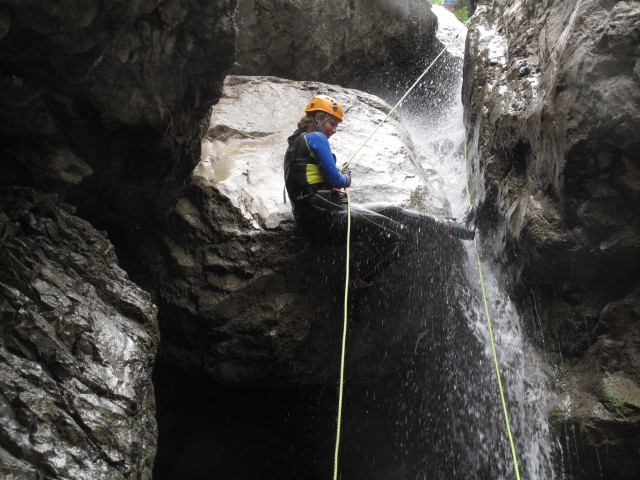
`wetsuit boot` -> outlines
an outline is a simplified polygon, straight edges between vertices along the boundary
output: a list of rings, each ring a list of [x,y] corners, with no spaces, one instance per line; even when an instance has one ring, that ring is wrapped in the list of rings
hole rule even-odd
[[[441,221],[441,225],[450,236],[466,240],[472,240],[475,235],[476,206],[470,206],[460,218],[446,218]]]

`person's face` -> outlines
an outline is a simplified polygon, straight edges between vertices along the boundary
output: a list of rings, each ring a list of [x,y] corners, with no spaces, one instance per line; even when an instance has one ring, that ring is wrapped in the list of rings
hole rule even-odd
[[[329,138],[336,133],[338,125],[339,125],[340,121],[337,117],[328,114],[328,118],[324,122],[321,127],[320,131],[325,134],[326,137]]]

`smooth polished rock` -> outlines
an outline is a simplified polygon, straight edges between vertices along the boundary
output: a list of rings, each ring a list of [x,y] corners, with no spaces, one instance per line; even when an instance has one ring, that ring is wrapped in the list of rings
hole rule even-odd
[[[340,165],[351,156],[389,111],[389,106],[376,97],[362,92],[314,82],[297,82],[270,77],[233,77],[227,77],[221,101],[213,108],[209,130],[202,143],[202,159],[193,172],[192,181],[162,227],[162,235],[142,231],[134,258],[148,269],[135,280],[158,298],[161,309],[160,324],[164,340],[160,354],[161,361],[230,385],[325,384],[335,373],[344,284],[345,241],[339,239],[332,245],[320,246],[296,229],[290,205],[283,202],[283,160],[287,137],[293,133],[310,97],[316,93],[332,95],[345,109],[344,121],[330,141]],[[384,274],[374,288],[359,297],[372,299],[357,307],[372,329],[360,327],[364,335],[349,357],[349,364],[359,364],[358,375],[378,374],[396,367],[388,363],[383,367],[363,360],[383,349],[391,355],[401,355],[401,344],[421,327],[421,321],[388,321],[409,311],[419,295],[421,308],[413,307],[413,312],[443,309],[447,279],[460,266],[460,242],[443,235],[426,235],[417,254],[397,263]],[[434,172],[426,172],[405,128],[392,116],[350,164],[354,177],[350,191],[353,202],[386,201],[438,216],[448,213],[448,202],[430,182]],[[366,252],[375,245],[353,245],[353,257],[366,262]]]

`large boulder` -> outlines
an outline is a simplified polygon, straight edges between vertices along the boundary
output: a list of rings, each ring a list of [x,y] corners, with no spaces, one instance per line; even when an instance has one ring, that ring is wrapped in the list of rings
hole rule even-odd
[[[210,127],[202,143],[202,157],[185,191],[159,231],[142,229],[132,232],[133,256],[123,255],[123,263],[138,283],[152,293],[158,305],[162,339],[156,367],[160,437],[155,479],[220,476],[238,478],[321,478],[330,474],[343,324],[346,238],[337,239],[335,245],[320,244],[297,231],[289,205],[283,203],[283,159],[287,137],[292,133],[310,97],[318,92],[333,96],[345,107],[345,119],[330,142],[340,164],[349,158],[390,110],[382,100],[360,91],[314,82],[296,82],[270,77],[227,77],[220,102],[213,108]],[[419,478],[431,470],[453,479],[461,466],[477,478],[510,469],[501,456],[486,454],[500,448],[502,438],[495,431],[502,423],[493,388],[495,380],[480,337],[474,330],[477,300],[466,282],[461,241],[442,235],[428,234],[419,239],[417,253],[402,258],[378,277],[372,287],[349,296],[342,475],[384,480],[398,473],[405,478]],[[350,190],[353,202],[387,201],[439,216],[449,212],[448,204],[433,185],[440,179],[416,152],[404,126],[392,116],[352,162],[354,181]],[[352,273],[374,245],[352,244]],[[451,404],[465,404],[452,419]],[[294,452],[283,460],[281,452]]]
[[[330,142],[340,161],[346,161],[389,110],[388,104],[363,92],[312,82],[296,82],[269,77],[227,77],[222,98],[212,111],[210,128],[202,144],[202,159],[193,172],[191,182],[164,225],[161,234],[138,232],[146,237],[135,242],[142,247],[131,258],[145,267],[138,271],[138,281],[158,297],[163,338],[161,357],[170,363],[228,384],[324,383],[326,378],[334,378],[337,366],[343,292],[345,240],[321,248],[296,231],[290,205],[283,202],[283,158],[287,137],[293,132],[310,96],[318,92],[333,96],[345,107],[346,119]],[[407,132],[397,120],[390,118],[350,165],[354,173],[352,202],[384,200],[438,216],[448,213],[448,203],[431,184],[435,176],[417,156]],[[399,284],[384,294],[384,280],[368,294],[388,296],[387,308],[403,310],[390,299],[408,298],[410,288],[423,288],[420,278],[433,275],[435,286],[426,297],[442,298],[445,280],[439,278],[456,265],[457,240],[432,238],[428,249],[410,270],[425,269],[411,281],[408,266],[395,282]],[[383,318],[397,315],[386,308],[370,306],[371,323],[379,327],[368,330],[359,350],[353,351],[348,362],[355,364],[364,357],[382,349],[393,351]],[[365,376],[370,368],[360,361],[360,373]],[[363,253],[354,245],[354,256]],[[450,248],[438,249],[441,242]],[[372,362],[371,370],[380,369]],[[440,308],[436,299],[433,308]]]
[[[105,236],[74,215],[72,206],[60,203],[54,196],[30,188],[2,187],[0,191],[0,312],[2,318],[0,341],[0,409],[3,419],[0,428],[0,477],[6,480],[19,480],[49,478],[111,480],[150,479],[157,442],[154,393],[150,378],[159,339],[155,307],[148,295],[137,287],[118,266],[113,247]]]
[[[463,92],[475,194],[481,201],[486,245],[504,265],[505,279],[530,321],[531,333],[552,351],[567,373],[557,418],[564,429],[575,429],[582,465],[567,466],[581,478],[591,478],[587,471],[604,472],[612,478],[631,478],[640,468],[637,441],[640,431],[636,392],[640,381],[640,313],[638,274],[640,267],[640,79],[640,4],[628,1],[575,0],[536,2],[496,2],[479,8],[470,26]]]

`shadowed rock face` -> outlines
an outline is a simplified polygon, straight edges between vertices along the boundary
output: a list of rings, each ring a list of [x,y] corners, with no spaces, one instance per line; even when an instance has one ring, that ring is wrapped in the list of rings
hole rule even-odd
[[[384,0],[380,1],[364,0],[339,0],[329,5],[320,1],[303,2],[299,0],[274,1],[270,0],[240,0],[238,12],[239,29],[238,46],[238,60],[241,73],[258,73],[303,80],[320,79],[333,82],[340,78],[355,80],[349,73],[387,65],[408,67],[418,59],[420,63],[428,50],[435,32],[436,20],[428,3],[417,0]]]
[[[183,188],[200,156],[200,141],[207,128],[209,108],[220,96],[222,79],[235,56],[235,1],[175,0],[37,2],[0,0],[0,182],[3,186],[1,228],[3,338],[1,346],[5,421],[0,436],[2,478],[148,478],[157,440],[149,372],[158,341],[154,306],[146,294],[130,283],[118,267],[109,241],[49,192],[57,192],[78,209],[79,215],[106,229],[139,282],[149,288],[163,308],[160,314],[167,340],[162,357],[224,382],[249,382],[275,378],[283,382],[317,382],[329,373],[334,379],[337,343],[324,347],[340,328],[334,321],[326,330],[324,320],[339,318],[340,271],[337,267],[325,279],[311,273],[325,270],[325,258],[310,257],[306,240],[294,234],[290,214],[268,202],[239,205],[236,198],[210,186],[205,176]],[[400,17],[414,21],[408,35],[399,21],[390,23],[383,57],[403,65],[407,45],[423,45],[433,24],[415,11],[423,2],[410,2]],[[411,206],[443,211],[447,208],[427,187],[417,187],[420,176],[428,176],[416,161],[416,171],[398,170],[395,185],[386,191]],[[362,58],[371,66],[371,49],[381,51],[381,43],[367,43],[339,67],[343,80],[351,75],[342,66],[358,67]],[[403,161],[412,156],[405,132],[399,132],[389,154],[401,153]],[[371,354],[370,346],[387,338],[379,331],[369,333],[355,359]],[[321,62],[341,40],[336,37],[330,45],[323,41]],[[224,122],[209,135],[214,144],[225,135]],[[296,363],[309,346],[316,352],[302,367]],[[447,265],[427,269],[435,275],[446,275]],[[413,194],[408,199],[397,185],[405,181]],[[405,310],[386,304],[390,319]],[[374,106],[376,120],[381,116],[380,102],[366,97]],[[401,46],[388,44],[395,35],[402,36]],[[303,300],[294,302],[291,284]],[[358,8],[359,18],[367,18],[368,11]],[[366,38],[354,29],[349,38]],[[362,189],[375,192],[373,182]],[[250,206],[261,207],[246,216]],[[373,23],[363,21],[365,32]]]
[[[235,1],[175,0],[37,2],[0,0],[0,182],[2,186],[0,225],[3,334],[0,344],[3,424],[0,430],[0,475],[4,478],[150,478],[156,443],[153,393],[149,376],[158,341],[155,305],[119,268],[109,240],[50,192],[56,192],[77,208],[79,215],[108,230],[132,273],[157,298],[166,341],[162,358],[215,380],[230,383],[326,384],[335,378],[341,299],[341,245],[327,256],[317,255],[304,238],[295,234],[288,207],[274,204],[280,189],[266,190],[270,173],[279,178],[283,146],[277,145],[277,162],[259,164],[262,138],[284,139],[264,130],[260,122],[279,109],[293,114],[275,126],[288,136],[315,83],[298,90],[295,110],[274,103],[268,111],[245,109],[244,118],[257,121],[257,129],[221,117],[212,125],[207,140],[212,148],[237,148],[238,131],[258,153],[252,170],[244,172],[246,158],[226,151],[250,182],[226,182],[218,164],[211,179],[204,164],[184,186],[200,156],[200,141],[207,128],[209,108],[220,96],[222,78],[235,57]],[[411,282],[417,272],[436,284],[454,268],[458,244],[435,239],[426,255],[396,267],[394,293],[363,307],[385,318],[376,329],[362,329],[361,344],[353,348],[352,364],[383,350],[389,362],[360,373],[381,375],[403,360],[405,347],[396,320],[414,310],[407,294],[436,298],[440,290]],[[356,43],[376,24],[361,5],[342,29],[350,40],[342,61],[312,73],[323,76],[331,69],[340,73],[333,80],[346,80],[374,63],[373,50],[396,66],[410,65],[430,39],[431,19],[423,2],[411,1],[390,23],[382,41]],[[361,165],[363,198],[386,198],[425,211],[443,213],[448,207],[430,188],[419,183],[431,175],[414,155],[405,131],[395,123],[393,138],[380,152],[404,165],[414,160],[413,167]],[[369,129],[388,107],[372,97],[357,92],[353,101],[353,118],[371,116],[358,128]],[[336,36],[327,44],[322,33],[335,28],[329,21],[315,31],[322,43],[320,58],[301,57],[303,70],[323,60],[344,41]],[[422,316],[405,327],[413,333],[424,328]],[[377,176],[394,177],[381,192]],[[421,313],[441,308],[433,300]],[[342,155],[354,145],[344,144],[336,150]],[[384,281],[372,292],[381,298]],[[316,13],[327,5],[317,1]],[[263,168],[271,169],[261,177],[257,173]],[[409,29],[399,18],[412,22]]]
[[[442,48],[435,36],[437,21],[428,2],[421,0],[336,0],[329,5],[323,1],[277,0],[240,0],[238,11],[238,65],[232,72],[244,75],[269,75],[298,80],[312,80],[365,90],[380,95],[402,94]],[[448,62],[442,62],[434,67],[432,78],[448,78],[442,70]]]
[[[283,159],[287,137],[293,132],[310,97],[317,92],[331,95],[345,107],[345,120],[330,141],[341,165],[385,115],[389,105],[366,93],[314,82],[297,82],[269,77],[227,77],[221,99],[212,111],[211,123],[202,145],[202,157],[185,192],[160,228],[161,234],[143,229],[132,233],[133,257],[122,256],[124,266],[137,264],[135,280],[157,298],[162,339],[156,374],[160,430],[159,453],[153,475],[159,480],[185,477],[206,478],[219,474],[241,478],[324,478],[331,470],[331,441],[335,433],[335,386],[339,368],[344,298],[345,238],[325,246],[302,236],[294,226],[289,204],[283,204]],[[351,450],[341,468],[348,472],[366,472],[367,478],[385,480],[395,471],[413,479],[438,461],[438,471],[447,472],[459,465],[461,449],[451,449],[449,440],[433,439],[449,405],[441,397],[460,394],[451,389],[445,358],[458,351],[481,351],[476,338],[469,334],[455,291],[462,282],[460,241],[428,233],[419,241],[419,252],[393,264],[370,289],[351,296],[347,359],[350,410],[345,443],[368,452],[365,456]],[[449,212],[447,202],[423,179],[435,177],[418,156],[404,127],[392,118],[353,162],[353,202],[385,200],[438,215]],[[352,244],[353,269],[365,262],[372,245]],[[478,370],[477,357],[470,353],[465,374]]]
[[[150,479],[157,441],[154,394],[150,376],[158,342],[156,308],[146,293],[133,284],[118,266],[113,248],[106,236],[74,214],[75,209],[48,192],[57,192],[76,207],[82,216],[111,229],[131,229],[132,224],[153,223],[156,215],[173,204],[172,199],[199,159],[200,138],[207,123],[209,108],[219,95],[224,73],[233,61],[235,28],[232,17],[236,1],[163,0],[119,1],[78,0],[52,2],[0,0],[0,309],[2,316],[0,344],[0,407],[3,419],[0,431],[0,476],[4,479],[75,478],[108,479]]]
[[[147,294],[130,281],[118,266],[113,248],[105,236],[74,215],[72,207],[59,203],[55,197],[19,187],[0,187],[0,313],[2,317],[0,340],[0,410],[3,416],[0,431],[0,472],[3,479],[86,478],[109,480],[131,478],[150,479],[157,439],[154,394],[150,378],[159,338],[156,319],[156,308]]]
[[[84,0],[65,2],[11,1],[0,1],[0,81],[3,93],[0,103],[0,169],[3,179],[48,190],[64,189],[86,214],[100,220],[147,219],[166,204],[159,199],[169,200],[176,184],[189,173],[196,161],[204,119],[211,105],[219,95],[222,78],[233,59],[235,30],[232,19],[236,1],[169,0],[110,1]]]
[[[569,375],[559,393],[562,407],[554,413],[565,429],[575,428],[583,465],[570,467],[578,478],[599,478],[600,472],[612,478],[631,478],[640,468],[637,447],[640,434],[638,387],[640,380],[640,312],[638,276],[640,269],[640,74],[640,6],[637,2],[575,0],[535,2],[495,2],[492,7],[480,7],[470,29],[463,92],[477,198],[481,200],[486,232],[493,233],[486,243],[504,263],[505,278],[531,320],[532,334],[556,356]],[[613,408],[609,396],[616,397],[618,408]]]

